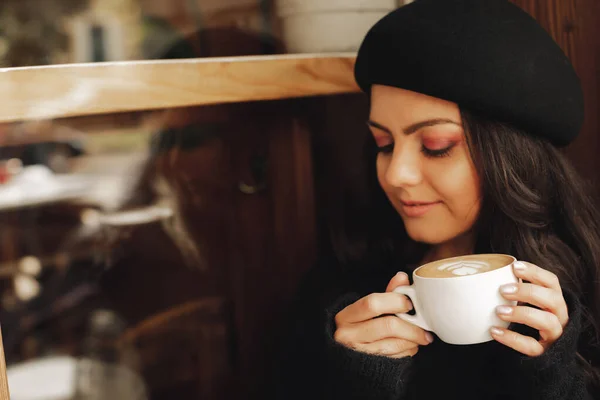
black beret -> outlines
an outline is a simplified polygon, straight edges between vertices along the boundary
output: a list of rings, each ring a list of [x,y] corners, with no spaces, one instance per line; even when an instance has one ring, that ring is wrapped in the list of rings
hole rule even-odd
[[[569,60],[547,32],[526,12],[506,0],[417,0],[390,13],[375,24],[367,34],[359,49],[355,67],[355,78],[361,89],[369,94],[372,84],[386,85],[413,91],[454,102],[467,109],[510,124],[547,139],[558,146],[567,145],[579,134],[584,118],[584,102],[580,82]]]

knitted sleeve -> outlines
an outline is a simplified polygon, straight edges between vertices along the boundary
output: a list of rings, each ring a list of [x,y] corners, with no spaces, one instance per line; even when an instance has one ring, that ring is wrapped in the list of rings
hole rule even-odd
[[[336,313],[360,298],[355,294],[349,294],[340,299],[326,311],[326,318],[324,330],[327,357],[328,361],[327,366],[328,385],[332,395],[339,393],[341,399],[401,399],[406,387],[412,359],[408,357],[397,359],[363,353],[348,348],[336,342],[333,337],[336,328],[334,320]]]
[[[396,400],[400,399],[403,392],[405,379],[410,369],[411,358],[395,359],[358,352],[341,345],[334,340],[335,326],[334,316],[348,305],[362,297],[361,290],[354,291],[351,283],[345,282],[340,288],[339,281],[334,290],[322,277],[315,282],[304,285],[288,315],[288,322],[285,326],[281,343],[282,351],[277,363],[274,384],[277,399],[293,400],[308,399],[349,400],[353,399]]]

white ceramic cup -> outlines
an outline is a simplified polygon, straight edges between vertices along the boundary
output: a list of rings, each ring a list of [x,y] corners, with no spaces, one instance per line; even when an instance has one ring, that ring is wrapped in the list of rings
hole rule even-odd
[[[419,267],[413,273],[414,285],[395,288],[395,292],[403,294],[410,298],[414,307],[415,315],[403,314],[397,314],[400,318],[435,334],[444,342],[449,344],[466,345],[487,342],[493,340],[490,334],[490,329],[494,326],[507,328],[509,323],[501,320],[496,313],[496,307],[500,305],[516,305],[516,302],[507,301],[501,294],[499,290],[502,285],[519,282],[518,278],[514,275],[513,264],[517,259],[509,255],[498,255],[506,258],[506,265],[490,271],[475,274],[441,278],[432,278],[420,276],[417,272],[431,263]],[[478,261],[484,259],[486,255],[471,255],[443,260],[448,262],[467,261]]]

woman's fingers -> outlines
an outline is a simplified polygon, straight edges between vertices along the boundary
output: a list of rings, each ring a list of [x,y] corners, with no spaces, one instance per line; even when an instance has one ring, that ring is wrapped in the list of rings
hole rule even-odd
[[[499,342],[521,353],[533,357],[541,356],[545,350],[544,346],[539,342],[533,338],[528,336],[522,335],[510,330],[495,327],[491,329],[491,334],[494,339]]]
[[[500,290],[502,294],[506,299],[530,304],[538,307],[544,310],[548,311],[557,316],[562,326],[566,326],[568,319],[568,311],[567,306],[561,291],[540,286],[535,284],[520,283],[518,284],[511,284],[502,286]]]
[[[370,343],[363,343],[356,345],[355,350],[370,354],[378,355],[395,358],[412,357],[417,354],[419,347],[416,343],[396,338],[389,338]]]
[[[400,286],[406,286],[410,283],[408,275],[404,272],[398,272],[390,281],[387,286],[386,291],[387,292],[391,292],[395,289]]]
[[[414,357],[418,352],[419,348],[417,347],[418,348],[413,348],[401,353],[395,354],[388,357],[398,359],[402,358],[409,357]]]
[[[495,327],[490,330],[494,339],[519,352],[529,356],[539,356],[563,334],[563,330],[569,319],[567,305],[563,295],[559,280],[556,275],[533,264],[522,262],[516,262],[513,266],[516,276],[529,283],[522,283],[505,285],[499,290],[506,299],[532,305],[536,307],[522,306],[511,307],[502,305],[495,310],[501,319],[529,326],[539,331],[540,340],[505,329]]]
[[[432,339],[431,334],[418,327],[403,320],[395,316],[385,316],[354,324],[348,324],[339,326],[335,333],[335,340],[340,343],[344,344],[363,343],[371,343],[390,338],[401,339],[406,340],[421,345],[427,345],[431,343]]]
[[[407,297],[401,294],[392,292],[390,293],[374,293],[364,297],[352,304],[348,306],[338,313],[335,318],[335,322],[338,327],[345,324],[365,321],[387,314],[405,313],[412,310],[412,304]]]
[[[382,355],[394,358],[413,356],[417,353],[419,345],[427,345],[433,342],[433,336],[428,332],[393,315],[406,313],[413,309],[412,304],[406,296],[391,291],[400,286],[409,285],[408,275],[404,273],[399,273],[390,280],[385,293],[375,293],[364,297],[340,311],[335,317],[336,329],[334,336],[335,341],[345,346],[365,353]]]
[[[526,281],[548,288],[563,292],[562,291],[558,277],[553,273],[543,269],[531,263],[520,261],[518,261],[513,264],[513,268],[516,276]]]
[[[536,309],[531,307],[521,306],[514,307],[504,306],[499,306],[496,311],[499,317],[506,321],[513,322],[529,326],[539,331],[543,342],[552,342],[558,339],[563,334],[563,328],[558,318],[553,314],[549,312]]]

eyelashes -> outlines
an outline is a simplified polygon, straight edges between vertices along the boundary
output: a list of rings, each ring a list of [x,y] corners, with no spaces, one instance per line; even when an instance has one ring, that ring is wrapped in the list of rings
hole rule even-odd
[[[446,157],[449,156],[452,149],[455,145],[453,144],[443,149],[439,149],[433,150],[429,149],[424,146],[422,146],[421,152],[427,156],[427,157],[436,158]]]
[[[393,152],[394,144],[392,144],[394,143],[379,147],[378,145],[377,149],[377,153],[380,154],[390,154]]]
[[[421,151],[426,157],[433,158],[439,158],[446,157],[450,155],[451,151],[455,146],[457,144],[452,144],[447,147],[442,149],[437,149],[433,150],[426,147],[422,145]],[[394,148],[394,144],[392,143],[384,146],[377,147],[377,154],[391,154]]]

